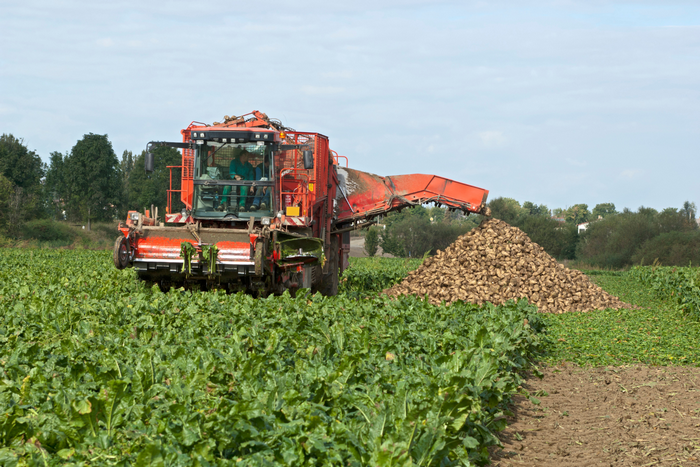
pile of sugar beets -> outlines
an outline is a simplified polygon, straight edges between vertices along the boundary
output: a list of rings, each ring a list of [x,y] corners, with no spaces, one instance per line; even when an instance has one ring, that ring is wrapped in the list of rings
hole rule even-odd
[[[383,292],[392,295],[427,295],[431,303],[438,304],[443,301],[449,303],[459,300],[479,304],[487,302],[500,304],[512,299],[526,298],[538,306],[539,311],[557,313],[611,308],[616,309],[631,307],[595,285],[580,271],[569,269],[560,264],[519,229],[499,220],[491,218],[483,221],[479,227],[460,237],[446,249],[427,259],[402,282]]]

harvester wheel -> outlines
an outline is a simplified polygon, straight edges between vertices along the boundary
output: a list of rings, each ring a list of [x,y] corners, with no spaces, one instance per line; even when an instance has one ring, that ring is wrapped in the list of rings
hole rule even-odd
[[[116,269],[122,269],[126,268],[129,264],[130,254],[130,246],[129,241],[126,237],[122,236],[117,238],[114,245],[113,255],[113,259]]]

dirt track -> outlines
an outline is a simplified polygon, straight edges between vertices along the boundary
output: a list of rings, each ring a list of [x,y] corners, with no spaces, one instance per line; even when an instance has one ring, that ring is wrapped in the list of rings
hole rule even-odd
[[[569,364],[545,369],[543,379],[529,378],[526,387],[530,392],[544,391],[550,395],[538,397],[542,403],[538,406],[521,397],[516,400],[508,428],[499,435],[505,449],[491,449],[493,466],[695,466],[700,465],[700,368],[631,366],[585,369]]]

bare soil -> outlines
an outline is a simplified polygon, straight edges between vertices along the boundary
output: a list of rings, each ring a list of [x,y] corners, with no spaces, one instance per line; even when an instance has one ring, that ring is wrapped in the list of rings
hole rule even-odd
[[[492,465],[499,466],[700,466],[700,367],[652,367],[641,365],[599,368],[583,368],[569,364],[558,366],[543,369],[544,378],[529,377],[524,387],[540,400],[539,406],[519,396],[512,407],[514,416],[508,418],[508,428],[498,436],[505,447],[491,449]]]

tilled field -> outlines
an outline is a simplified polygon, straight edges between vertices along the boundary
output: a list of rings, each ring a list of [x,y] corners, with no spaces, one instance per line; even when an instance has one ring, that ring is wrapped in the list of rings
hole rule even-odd
[[[491,449],[493,465],[497,467],[524,466],[700,466],[700,368],[688,367],[653,367],[638,365],[620,367],[582,368],[570,364],[544,369],[544,379],[530,377],[525,387],[532,393],[541,394],[539,406],[522,397],[517,397],[513,406],[514,417],[509,417],[507,429],[498,435],[505,447]]]
[[[480,304],[487,302],[501,304],[511,299],[525,298],[538,306],[539,311],[557,313],[611,308],[616,309],[631,307],[591,282],[582,272],[566,268],[549,255],[536,243],[532,242],[526,234],[519,229],[497,219],[487,219],[477,228],[458,238],[452,245],[428,259],[402,282],[384,292],[390,295],[427,295],[431,303],[438,304],[443,301],[449,303],[459,300]]]

